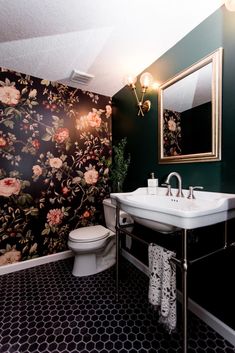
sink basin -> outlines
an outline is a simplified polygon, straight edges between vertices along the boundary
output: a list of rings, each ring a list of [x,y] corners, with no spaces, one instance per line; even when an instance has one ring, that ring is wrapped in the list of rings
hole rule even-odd
[[[157,231],[164,233],[170,233],[182,228],[187,229],[193,229],[222,222],[235,217],[235,194],[220,193],[203,191],[194,191],[195,199],[187,199],[188,190],[183,190],[185,197],[166,196],[166,188],[158,187],[156,195],[148,195],[148,188],[141,188],[129,193],[112,193],[110,196],[113,204],[119,204],[121,209],[131,215],[136,222]],[[173,189],[172,192],[174,196],[177,191]]]

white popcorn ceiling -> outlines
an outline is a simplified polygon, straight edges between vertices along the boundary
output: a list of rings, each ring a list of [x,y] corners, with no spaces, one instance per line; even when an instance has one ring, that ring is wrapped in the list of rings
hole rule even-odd
[[[0,0],[0,66],[38,77],[59,82],[93,92],[109,96],[113,95],[124,86],[123,77],[130,72],[138,75],[200,23],[224,4],[223,0],[121,0]],[[70,77],[74,69],[94,75],[94,79],[86,86],[71,82]]]

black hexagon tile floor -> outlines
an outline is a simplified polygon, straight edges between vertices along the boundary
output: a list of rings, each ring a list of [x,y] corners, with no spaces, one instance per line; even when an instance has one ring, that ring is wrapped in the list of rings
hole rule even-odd
[[[84,353],[89,352],[96,353],[149,353],[153,352],[164,353],[182,352],[182,338],[180,318],[179,317],[177,331],[169,335],[158,322],[157,312],[153,310],[147,299],[148,283],[148,278],[137,269],[126,261],[122,259],[122,277],[120,285],[120,302],[115,302],[115,273],[114,268],[93,276],[78,278],[71,276],[73,259],[67,259],[0,276],[0,286],[1,290],[0,303],[0,353],[55,353],[60,352],[67,353]],[[194,315],[189,312],[189,344],[188,353],[235,353],[235,348]]]

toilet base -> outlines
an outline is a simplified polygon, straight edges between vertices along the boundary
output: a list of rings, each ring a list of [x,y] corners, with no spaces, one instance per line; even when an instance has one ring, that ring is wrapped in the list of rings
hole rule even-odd
[[[94,254],[89,254],[91,255],[83,254],[85,255],[80,254],[79,256],[75,256],[74,261],[74,263],[72,273],[75,276],[86,276],[92,274],[96,265],[96,255]]]
[[[115,242],[113,239],[104,250],[99,253],[86,254],[79,254],[75,255],[73,268],[72,272],[73,276],[80,277],[92,275],[103,271],[109,268],[115,264],[116,262],[116,249]]]

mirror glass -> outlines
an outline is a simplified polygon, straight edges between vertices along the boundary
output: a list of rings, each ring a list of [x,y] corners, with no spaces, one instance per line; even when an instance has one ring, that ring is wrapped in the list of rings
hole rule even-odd
[[[220,140],[221,130],[221,95],[222,73],[222,48],[219,49],[183,71],[160,86],[159,95],[159,163],[181,163],[192,162],[213,161],[221,159],[221,144]]]

